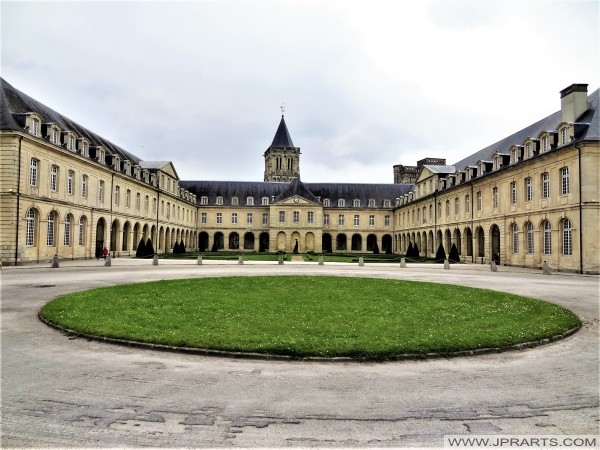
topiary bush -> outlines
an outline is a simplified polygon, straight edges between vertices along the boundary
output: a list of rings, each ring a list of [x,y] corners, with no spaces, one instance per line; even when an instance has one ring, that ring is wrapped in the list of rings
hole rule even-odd
[[[153,256],[155,252],[150,238],[146,241],[145,248],[145,256]]]
[[[185,254],[186,252],[186,250],[185,245],[183,240],[181,240],[179,247],[180,253]]]
[[[460,262],[460,257],[455,243],[453,243],[449,254],[449,261],[452,263],[456,262]]]
[[[136,258],[141,258],[145,256],[145,245],[144,240],[145,239],[141,238],[136,250]]]
[[[415,242],[415,246],[414,244],[412,252],[412,257],[417,258],[419,258],[420,254],[419,249],[417,244]]]
[[[446,254],[444,248],[442,244],[440,244],[437,250],[435,260],[438,263],[444,263],[444,261],[446,258]]]
[[[409,244],[406,253],[405,257],[412,257],[413,253],[413,247],[412,242],[409,242]]]
[[[180,251],[180,247],[178,242],[175,242],[174,246],[173,247],[172,252],[173,254],[177,254],[181,253]]]

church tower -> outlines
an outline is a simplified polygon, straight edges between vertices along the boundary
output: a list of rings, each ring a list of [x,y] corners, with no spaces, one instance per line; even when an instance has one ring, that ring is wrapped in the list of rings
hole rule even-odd
[[[280,123],[271,145],[264,153],[265,163],[264,181],[273,182],[289,182],[296,178],[300,178],[300,169],[299,165],[300,151],[300,147],[294,147],[283,116],[282,114]]]

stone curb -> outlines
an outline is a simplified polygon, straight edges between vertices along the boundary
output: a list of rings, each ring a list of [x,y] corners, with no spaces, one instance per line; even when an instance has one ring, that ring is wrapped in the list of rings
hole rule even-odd
[[[506,347],[485,348],[444,353],[410,354],[403,354],[383,360],[373,360],[361,358],[343,357],[295,357],[284,355],[278,355],[247,352],[241,352],[172,346],[134,341],[88,334],[66,328],[52,322],[42,317],[40,312],[38,316],[39,320],[45,324],[66,334],[104,343],[153,350],[214,357],[222,357],[261,360],[322,362],[335,363],[359,362],[372,363],[380,363],[394,361],[438,359],[442,358],[474,356],[528,349],[548,344],[567,338],[581,329],[581,324],[561,334],[539,340],[516,344]]]

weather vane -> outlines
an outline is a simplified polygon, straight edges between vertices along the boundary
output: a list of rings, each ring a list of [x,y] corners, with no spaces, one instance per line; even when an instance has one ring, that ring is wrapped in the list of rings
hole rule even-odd
[[[280,108],[282,113],[282,117],[284,115],[286,107],[285,108],[285,103],[283,103]]]

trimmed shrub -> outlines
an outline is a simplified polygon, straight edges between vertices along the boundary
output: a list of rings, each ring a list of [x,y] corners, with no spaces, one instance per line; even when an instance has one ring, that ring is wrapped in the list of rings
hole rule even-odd
[[[211,249],[211,252],[216,252],[218,251],[217,242],[215,241],[214,240],[213,245]]]
[[[413,245],[412,256],[415,258],[419,258],[420,254],[419,249],[417,244],[415,243],[414,247]]]
[[[444,248],[442,244],[440,244],[437,250],[435,260],[438,263],[444,263],[444,261],[446,258],[446,254]]]
[[[460,257],[455,243],[453,243],[449,254],[449,260],[451,263],[456,262],[460,262]]]
[[[145,256],[153,256],[155,252],[150,238],[146,241],[145,248]]]
[[[409,244],[406,253],[405,257],[412,257],[413,255],[413,247],[412,242],[409,242]]]
[[[377,242],[376,241],[373,249],[373,254],[379,254],[380,252]]]
[[[180,252],[181,253],[183,254],[187,252],[186,251],[185,245],[182,239],[179,246]]]
[[[141,238],[136,250],[136,258],[141,258],[145,256],[145,250],[146,252],[145,245],[144,240],[145,239]]]
[[[177,242],[176,241],[173,247],[172,252],[173,254],[177,254],[181,253],[179,243]]]

